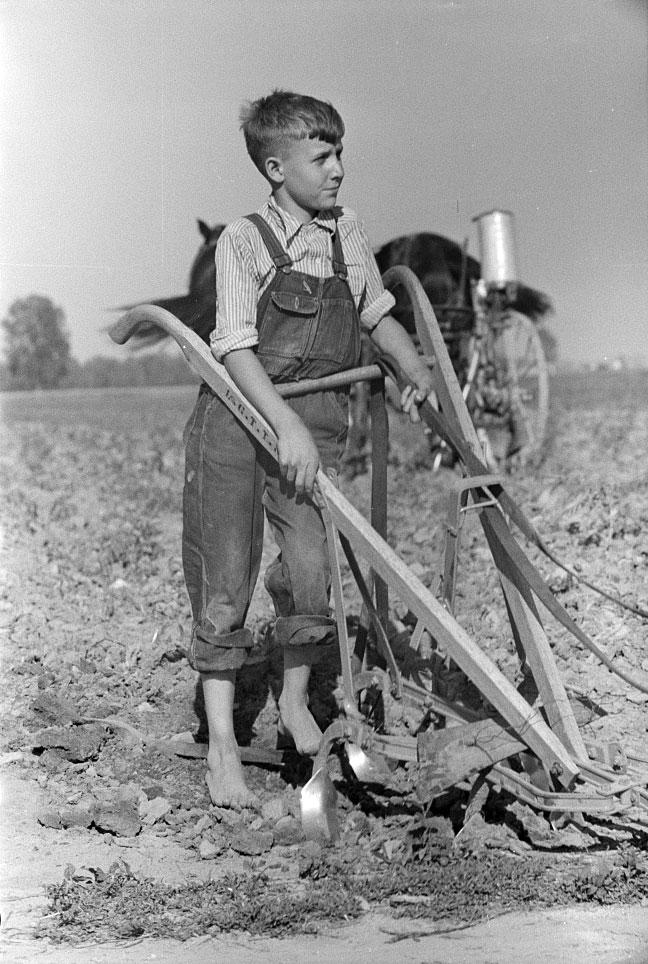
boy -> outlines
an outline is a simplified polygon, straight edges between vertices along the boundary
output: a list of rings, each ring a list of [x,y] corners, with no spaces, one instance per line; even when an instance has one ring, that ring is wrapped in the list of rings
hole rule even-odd
[[[211,348],[245,396],[272,426],[278,438],[279,464],[274,463],[207,386],[203,385],[188,427],[184,500],[183,562],[194,620],[189,662],[201,675],[209,733],[206,779],[213,804],[237,809],[256,806],[257,800],[246,785],[233,728],[235,675],[251,649],[252,637],[244,623],[261,562],[264,507],[280,551],[264,577],[276,611],[275,636],[284,653],[284,679],[279,704],[279,733],[293,740],[299,753],[316,754],[322,734],[308,707],[308,678],[321,646],[335,639],[335,625],[329,614],[330,575],[323,522],[312,491],[319,466],[334,476],[343,453],[348,423],[348,392],[327,391],[284,400],[273,385],[353,368],[359,361],[361,324],[381,350],[396,358],[414,386],[403,394],[403,408],[417,421],[417,407],[432,390],[431,375],[403,329],[389,314],[395,298],[385,291],[363,227],[353,212],[335,206],[344,174],[341,160],[344,125],[337,111],[327,102],[279,90],[248,105],[241,111],[241,125],[250,157],[271,186],[271,197],[258,213],[232,222],[220,237],[216,252],[217,310]]]

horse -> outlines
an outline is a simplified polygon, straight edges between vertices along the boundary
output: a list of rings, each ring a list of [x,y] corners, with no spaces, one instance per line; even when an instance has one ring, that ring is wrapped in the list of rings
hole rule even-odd
[[[400,236],[386,243],[374,252],[382,275],[392,266],[404,265],[410,268],[419,280],[434,309],[454,366],[459,364],[459,348],[462,329],[472,325],[472,284],[481,277],[481,266],[477,260],[467,254],[467,242],[462,246],[444,236],[424,232]],[[345,459],[345,473],[351,475],[364,471],[368,429],[368,386],[360,383],[355,387],[351,431]],[[537,322],[552,309],[551,300],[542,292],[519,283],[511,307]],[[412,337],[416,334],[414,315],[410,301],[402,287],[397,286],[393,292],[396,301],[391,313]],[[376,356],[376,350],[369,339],[363,339],[361,364],[370,365]]]
[[[405,265],[411,269],[420,281],[432,305],[436,307],[471,305],[471,282],[480,278],[480,264],[455,242],[443,236],[430,233],[418,233],[398,237],[377,248],[375,255],[381,274],[393,265]],[[197,223],[203,240],[190,269],[188,293],[180,296],[152,300],[148,302],[169,310],[207,342],[214,324],[216,289],[214,250],[225,225],[217,224],[211,227],[199,219]],[[547,294],[519,283],[512,308],[538,322],[553,309]],[[414,331],[413,313],[401,289],[397,288],[394,293],[396,304],[392,312],[411,335]],[[164,333],[153,327],[140,331],[139,340],[151,344],[164,338]]]
[[[393,265],[404,265],[410,268],[420,281],[429,300],[438,311],[440,324],[444,316],[444,309],[455,307],[469,308],[471,304],[471,283],[481,278],[480,262],[468,255],[466,249],[447,237],[423,232],[396,237],[374,251],[381,274]],[[149,303],[168,309],[208,343],[215,320],[216,284],[214,250],[225,225],[217,224],[211,227],[199,219],[197,223],[203,240],[190,269],[188,292],[184,295],[153,300]],[[366,442],[368,431],[368,389],[366,383],[359,383],[353,390],[351,428],[345,461],[345,473],[351,475],[364,471]],[[546,293],[519,283],[512,308],[537,322],[552,310],[552,304]],[[415,333],[414,315],[409,301],[400,287],[394,293],[396,303],[391,312],[411,336]],[[135,336],[139,347],[152,345],[167,337],[157,326],[141,327]],[[370,364],[375,357],[375,350],[369,339],[363,337],[361,365]],[[447,311],[447,317],[450,327],[463,316],[458,312]],[[444,338],[452,334],[444,331]]]
[[[410,268],[418,278],[433,307],[471,306],[471,284],[482,276],[480,262],[468,255],[465,248],[445,237],[430,233],[416,233],[395,238],[376,250],[375,255],[381,274],[394,265],[404,265]],[[547,294],[519,283],[516,296],[511,306],[515,310],[538,322],[553,309]],[[396,304],[392,312],[411,335],[414,331],[413,313],[401,289],[397,288],[394,293]]]

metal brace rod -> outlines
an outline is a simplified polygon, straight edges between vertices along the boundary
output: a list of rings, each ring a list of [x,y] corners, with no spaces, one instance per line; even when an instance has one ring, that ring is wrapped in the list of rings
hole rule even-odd
[[[346,623],[339,551],[335,530],[327,503],[322,498],[320,505],[326,533],[333,594],[335,605],[335,611],[344,695],[343,702],[344,710],[347,717],[353,719],[361,719],[361,714],[357,707],[354,697],[353,671],[351,660],[351,648]]]
[[[456,578],[461,529],[465,513],[472,510],[478,510],[498,503],[498,498],[489,487],[504,484],[502,475],[486,474],[463,478],[455,483],[449,496],[444,555],[444,569],[440,589],[440,595],[451,612],[454,612],[454,601],[456,589]],[[469,493],[475,489],[481,489],[486,492],[488,498],[468,504]]]

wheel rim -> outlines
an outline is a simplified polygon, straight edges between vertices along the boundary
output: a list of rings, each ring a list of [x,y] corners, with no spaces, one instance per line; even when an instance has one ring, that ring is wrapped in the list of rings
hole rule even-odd
[[[516,433],[515,414],[520,418],[521,445],[516,447],[514,438],[512,447],[518,450],[510,452],[512,456],[518,455],[528,458],[538,454],[545,437],[549,407],[549,384],[547,374],[547,364],[537,328],[530,318],[511,310],[508,315],[503,334],[503,340],[512,407],[514,411],[512,434]]]
[[[494,354],[509,390],[512,414],[510,429],[509,457],[522,464],[537,455],[544,441],[548,415],[548,379],[546,361],[540,338],[535,325],[529,318],[517,312],[509,311],[503,326],[495,340]]]

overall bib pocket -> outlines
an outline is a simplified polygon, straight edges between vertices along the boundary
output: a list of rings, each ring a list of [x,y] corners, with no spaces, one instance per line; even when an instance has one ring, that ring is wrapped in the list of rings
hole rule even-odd
[[[259,342],[257,354],[265,369],[271,377],[288,377],[292,371],[296,371],[301,360],[306,354],[319,307],[319,299],[296,292],[278,290],[272,292],[259,331]]]
[[[319,324],[314,334],[313,340],[308,352],[309,359],[330,364],[334,370],[342,370],[356,366],[359,357],[360,343],[360,335],[355,306],[349,298],[327,298],[325,302],[326,316],[326,324]]]

